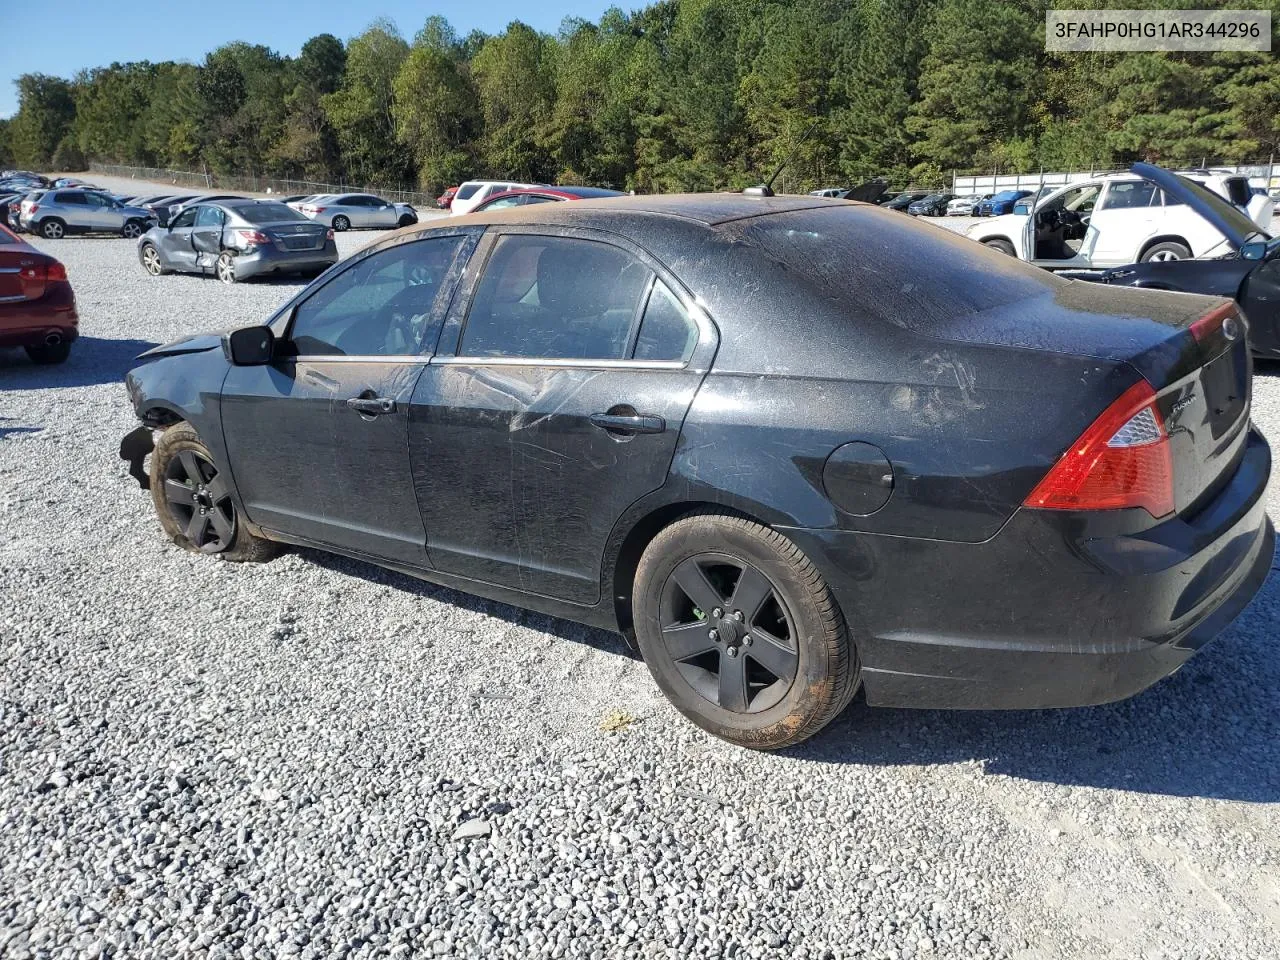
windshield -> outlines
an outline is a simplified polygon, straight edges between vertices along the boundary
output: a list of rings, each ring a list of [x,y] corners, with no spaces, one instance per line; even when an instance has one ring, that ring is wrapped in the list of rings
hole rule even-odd
[[[1194,195],[1203,203],[1208,206],[1247,242],[1252,238],[1260,237],[1269,240],[1269,236],[1261,231],[1255,222],[1237,208],[1209,189],[1184,176],[1175,174],[1176,178],[1186,190]]]
[[[249,205],[239,206],[232,209],[242,218],[249,223],[258,224],[299,221],[311,222],[309,219],[282,203],[272,202],[262,202]]]

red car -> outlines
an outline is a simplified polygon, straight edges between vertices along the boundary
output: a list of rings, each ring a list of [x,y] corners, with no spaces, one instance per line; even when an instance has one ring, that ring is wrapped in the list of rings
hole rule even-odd
[[[479,205],[471,212],[476,213],[535,203],[604,198],[626,196],[623,192],[603,188],[571,186],[564,187],[542,187],[518,189],[496,194]]]
[[[455,185],[445,189],[443,193],[437,200],[437,204],[440,209],[449,209],[459,187]]]
[[[72,342],[78,337],[78,318],[75,296],[62,263],[25,242],[6,228],[0,225],[0,347],[23,346],[33,362],[40,364],[56,364],[67,360]]]

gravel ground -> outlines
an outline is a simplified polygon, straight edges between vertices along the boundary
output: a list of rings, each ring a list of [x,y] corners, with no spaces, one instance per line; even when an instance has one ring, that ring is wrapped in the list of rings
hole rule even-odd
[[[258,321],[297,287],[287,282],[223,286],[210,279],[145,276],[127,240],[79,238],[39,244],[65,262],[81,303],[84,336],[63,368],[33,368],[19,351],[0,351],[0,937],[0,957],[492,957],[1259,958],[1280,956],[1280,661],[1273,628],[1280,600],[1277,577],[1232,628],[1176,676],[1125,704],[1077,711],[961,714],[852,708],[819,738],[781,755],[754,755],[710,739],[682,721],[615,637],[313,552],[292,552],[265,566],[235,566],[184,553],[162,539],[148,499],[127,477],[115,447],[134,422],[120,380],[138,351],[190,332]],[[1255,381],[1255,419],[1280,436],[1280,372],[1266,367]],[[347,253],[372,235],[344,234],[339,245]]]

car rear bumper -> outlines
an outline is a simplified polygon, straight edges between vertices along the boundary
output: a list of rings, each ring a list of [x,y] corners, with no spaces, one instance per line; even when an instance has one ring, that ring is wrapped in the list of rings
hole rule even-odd
[[[295,251],[283,251],[274,246],[257,247],[252,252],[240,253],[236,258],[236,275],[238,279],[246,279],[273,273],[319,271],[327,268],[337,262],[339,258],[335,243],[328,240],[325,246],[319,249]]]
[[[990,541],[974,544],[783,528],[822,568],[851,622],[860,649],[869,704],[936,708],[1019,709],[1079,706],[1117,701],[1137,693],[1176,670],[1239,615],[1265,581],[1271,568],[1276,535],[1265,513],[1265,489],[1270,470],[1270,450],[1253,430],[1235,476],[1210,504],[1190,519],[1173,518],[1144,533],[1106,537],[1083,536],[1079,515],[1020,509]]]
[[[40,299],[0,304],[0,346],[32,346],[47,343],[52,336],[65,341],[74,341],[78,335],[78,316],[74,294],[69,283],[57,283]]]

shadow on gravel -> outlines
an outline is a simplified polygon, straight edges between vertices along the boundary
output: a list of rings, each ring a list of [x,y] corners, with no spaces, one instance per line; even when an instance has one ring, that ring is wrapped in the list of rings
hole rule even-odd
[[[1201,797],[1253,802],[1280,802],[1280,645],[1273,626],[1280,618],[1280,576],[1274,572],[1241,618],[1176,674],[1136,697],[1114,705],[1066,710],[1028,711],[934,711],[870,708],[860,698],[822,733],[779,756],[817,762],[914,766],[979,762],[985,774],[1070,786],[1083,786],[1185,797]],[[295,552],[319,566],[490,616],[622,656],[635,656],[618,635],[445,588],[369,564],[301,547]]]
[[[55,387],[71,387],[109,383],[121,383],[139,354],[159,345],[155,342],[140,340],[121,340],[82,336],[73,343],[69,357],[63,364],[43,365],[32,363],[22,348],[0,348],[0,386],[4,389],[41,389]]]
[[[318,566],[375,583],[384,584],[403,591],[500,619],[519,626],[525,626],[573,642],[585,644],[605,652],[628,657],[634,657],[621,635],[498,602],[438,585],[368,563],[308,548],[293,548],[293,552]]]
[[[1254,357],[1254,375],[1259,376],[1276,377],[1280,376],[1280,360],[1258,358]]]
[[[786,753],[800,759],[840,763],[911,765],[981,762],[985,774],[1073,786],[1086,786],[1183,797],[1201,797],[1263,803],[1280,801],[1280,646],[1275,625],[1280,617],[1280,576],[1274,570],[1243,616],[1174,675],[1133,698],[1114,705],[1067,710],[1002,712],[878,710],[857,702],[820,735]]]
[[[39,433],[44,429],[43,427],[23,426],[8,426],[7,424],[14,423],[14,418],[0,417],[0,440],[4,440],[10,436],[24,434]]]

